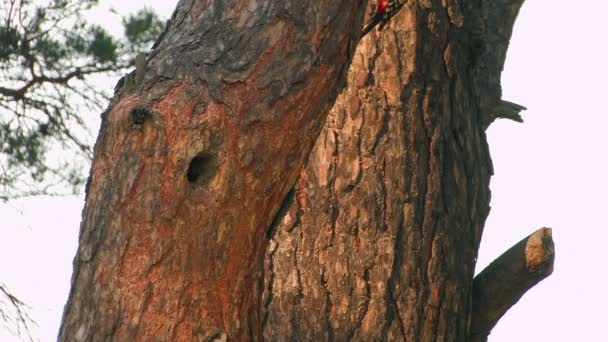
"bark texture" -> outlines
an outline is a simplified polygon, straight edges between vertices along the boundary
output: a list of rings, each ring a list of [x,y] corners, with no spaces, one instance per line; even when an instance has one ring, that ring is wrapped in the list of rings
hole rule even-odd
[[[128,77],[105,115],[95,150],[72,285],[60,333],[61,341],[211,341],[215,340],[324,341],[466,341],[470,338],[474,266],[485,220],[489,211],[491,164],[484,130],[502,111],[500,76],[512,28],[522,0],[411,0],[382,32],[371,31],[354,50],[362,25],[364,1],[269,0],[181,0],[156,48],[133,78]],[[340,94],[348,71],[348,87]]]
[[[65,309],[59,340],[64,341],[160,341],[259,340],[262,262],[267,239],[265,234],[286,195],[295,182],[330,107],[342,87],[363,19],[363,1],[272,0],[181,0],[165,32],[146,62],[146,73],[142,76],[139,68],[135,80],[128,77],[103,118],[88,186],[78,251],[75,258],[71,292]]]
[[[500,76],[512,27],[522,1],[447,1],[411,0],[382,32],[372,32],[360,42],[349,71],[347,88],[338,98],[300,176],[273,227],[265,262],[263,325],[264,338],[270,341],[466,341],[470,338],[473,274],[484,223],[489,212],[491,164],[484,128],[496,118],[493,109],[501,102]]]

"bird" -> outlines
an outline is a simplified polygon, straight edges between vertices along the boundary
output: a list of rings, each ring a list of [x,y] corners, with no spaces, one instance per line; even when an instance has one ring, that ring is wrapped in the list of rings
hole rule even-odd
[[[372,18],[369,23],[365,25],[360,36],[363,37],[379,24],[380,24],[379,30],[382,30],[392,17],[394,17],[405,4],[407,0],[377,0],[375,12]]]

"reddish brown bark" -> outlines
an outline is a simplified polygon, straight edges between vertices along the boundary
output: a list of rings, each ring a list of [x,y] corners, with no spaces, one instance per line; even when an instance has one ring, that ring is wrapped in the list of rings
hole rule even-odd
[[[312,1],[226,1],[184,0],[179,3],[164,37],[148,59],[146,77],[132,91],[126,84],[105,115],[97,143],[81,230],[78,254],[75,259],[72,289],[65,311],[60,336],[61,341],[102,340],[125,341],[205,341],[226,336],[235,341],[259,339],[261,323],[259,317],[261,263],[266,242],[265,234],[285,196],[294,183],[329,109],[344,82],[346,69],[359,32],[352,27],[362,27],[363,2],[348,0],[326,2]]]
[[[470,336],[474,264],[489,208],[491,165],[484,129],[498,116],[517,118],[518,106],[503,110],[499,80],[512,27],[522,1],[411,0],[382,32],[373,31],[352,51],[361,28],[362,1],[181,1],[179,6],[163,39],[148,59],[148,72],[135,90],[123,91],[105,116],[96,149],[72,287],[60,336],[60,340],[257,340],[466,341]],[[325,115],[342,87],[351,54],[355,53],[348,75],[348,88],[339,96],[320,134]]]

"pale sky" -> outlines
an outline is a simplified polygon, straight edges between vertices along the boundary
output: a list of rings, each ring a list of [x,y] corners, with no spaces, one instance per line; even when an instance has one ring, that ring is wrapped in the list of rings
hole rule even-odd
[[[534,341],[608,341],[604,326],[608,320],[608,294],[607,257],[603,254],[608,236],[608,200],[608,112],[604,96],[608,97],[608,70],[607,23],[608,4],[607,0],[549,1],[528,0],[520,12],[511,42],[502,81],[504,98],[527,107],[523,124],[502,120],[491,126],[487,132],[496,175],[492,178],[492,210],[487,221],[478,260],[479,271],[512,245],[538,228],[545,226],[552,227],[556,248],[555,272],[529,292],[501,319],[490,336],[489,342]],[[60,198],[33,198],[0,205],[0,281],[31,306],[33,318],[39,323],[33,335],[41,341],[54,341],[69,288],[83,202],[81,196]],[[111,5],[121,13],[133,12],[146,4],[165,17],[169,17],[177,0],[167,1],[100,1],[103,7],[93,17],[107,26],[118,18],[106,15]],[[13,336],[0,330],[0,341],[20,341]],[[96,120],[98,112],[91,115]]]

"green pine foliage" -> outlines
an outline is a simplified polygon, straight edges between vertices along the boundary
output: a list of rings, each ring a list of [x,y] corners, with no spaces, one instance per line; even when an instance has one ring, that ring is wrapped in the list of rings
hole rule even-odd
[[[87,22],[85,14],[98,1],[86,0],[4,0],[0,5],[0,201],[28,195],[76,193],[81,191],[92,156],[91,145],[93,138],[89,128],[92,116],[101,112],[111,96],[110,89],[98,89],[91,80],[100,76],[115,76],[126,73],[132,67],[136,53],[147,52],[164,28],[164,22],[151,10],[145,9],[124,18],[116,17],[124,26],[124,37],[116,37],[100,26]]]
[[[149,44],[157,39],[161,34],[164,28],[164,24],[160,23],[155,13],[148,9],[144,8],[135,14],[122,19],[125,30],[125,35],[134,50],[133,52],[136,53],[140,51],[146,51],[150,48]]]

